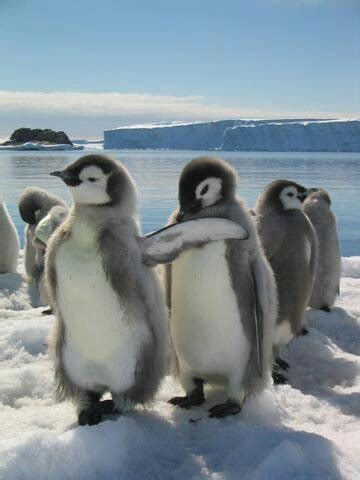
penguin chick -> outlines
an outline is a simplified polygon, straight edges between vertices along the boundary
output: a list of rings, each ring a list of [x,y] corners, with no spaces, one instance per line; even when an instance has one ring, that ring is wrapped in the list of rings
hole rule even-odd
[[[210,236],[201,224],[199,234],[193,234],[199,226],[185,228],[185,235],[179,225],[144,238],[140,237],[136,213],[136,192],[134,182],[123,165],[103,155],[86,155],[60,172],[52,172],[54,176],[60,177],[70,188],[74,203],[67,218],[50,239],[46,255],[46,272],[52,305],[56,313],[56,329],[54,335],[55,374],[58,397],[72,399],[76,405],[79,424],[95,424],[101,421],[102,414],[114,412],[123,413],[140,403],[146,403],[153,398],[163,374],[167,345],[167,322],[165,302],[159,280],[154,270],[148,266],[161,262],[166,262],[188,245]],[[232,222],[229,235],[235,238],[243,233]],[[111,392],[112,400],[101,401],[101,397],[106,392]]]
[[[36,263],[42,270],[38,282],[41,305],[49,305],[49,296],[47,290],[45,278],[44,265],[46,246],[51,236],[64,220],[68,214],[68,209],[66,206],[58,205],[51,208],[49,212],[37,225],[34,232],[33,244],[35,249]],[[51,308],[42,312],[45,314],[49,314],[53,312]]]
[[[315,230],[318,241],[319,250],[317,271],[313,288],[309,304],[310,307],[323,310],[328,312],[333,307],[337,296],[339,292],[339,287],[341,272],[341,256],[336,224],[336,218],[331,209],[331,201],[327,192],[322,189],[315,189],[305,200],[303,204],[303,210],[310,220]]]
[[[302,204],[308,193],[305,188],[294,182],[286,180],[277,180],[268,185],[257,201],[255,207],[258,231],[267,257],[272,267],[277,285],[279,307],[274,346],[274,358],[278,359],[281,347],[289,343],[292,339],[303,328],[305,311],[308,304],[315,277],[317,261],[317,243],[315,233],[310,221],[301,209]],[[284,383],[285,377],[280,374],[274,376],[275,383]],[[283,369],[284,362],[279,359],[278,363]]]
[[[9,214],[3,199],[0,196],[0,274],[7,273],[16,273],[20,246],[18,234],[15,226]]]
[[[186,222],[192,219],[220,217],[234,221],[248,232],[247,238],[218,240],[184,252],[167,268],[166,280],[168,303],[170,307],[170,328],[176,368],[175,373],[185,392],[186,396],[173,398],[168,402],[184,409],[205,402],[203,383],[218,384],[227,391],[227,402],[209,408],[210,417],[224,417],[239,413],[247,396],[263,389],[269,380],[272,366],[272,354],[273,334],[276,318],[276,290],[274,278],[259,241],[254,222],[249,212],[235,195],[236,173],[229,164],[215,157],[197,157],[184,167],[179,180],[179,210],[172,215],[179,222]]]
[[[27,224],[25,228],[25,240],[24,255],[25,271],[28,278],[35,281],[38,285],[44,270],[44,258],[45,250],[35,243],[35,230],[38,224],[49,212],[52,207],[59,205],[65,207],[65,203],[60,198],[53,195],[42,189],[35,187],[28,187],[23,192],[19,201],[19,212],[24,222]]]

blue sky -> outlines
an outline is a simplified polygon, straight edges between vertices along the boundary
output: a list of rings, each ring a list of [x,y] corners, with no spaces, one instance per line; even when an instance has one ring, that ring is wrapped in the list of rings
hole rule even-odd
[[[204,120],[221,118],[289,116],[360,117],[360,0],[200,0],[164,1],[78,0],[55,2],[47,0],[0,0],[0,137],[6,137],[14,128],[24,125],[66,129],[74,137],[101,137],[103,129],[126,124],[175,120]]]

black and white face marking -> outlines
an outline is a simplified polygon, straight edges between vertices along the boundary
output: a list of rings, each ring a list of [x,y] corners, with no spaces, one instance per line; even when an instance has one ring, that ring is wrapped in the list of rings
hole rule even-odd
[[[101,205],[110,202],[111,200],[107,192],[107,185],[109,174],[105,174],[102,169],[94,165],[83,167],[79,174],[79,184],[75,186],[69,186],[75,203],[84,204]]]
[[[222,179],[214,177],[209,177],[198,184],[195,191],[195,199],[201,202],[201,207],[204,207],[213,205],[221,199],[222,183]]]
[[[279,196],[284,209],[286,210],[295,209],[301,209],[302,202],[302,198],[303,194],[300,194],[295,186],[291,185],[284,187],[281,191]]]
[[[235,172],[230,165],[218,158],[205,156],[198,157],[189,162],[184,168],[179,179],[179,203],[180,209],[177,217],[177,221],[181,221],[188,214],[194,215],[203,208],[210,207],[221,201],[231,201],[235,196],[236,180],[236,176]]]
[[[102,206],[113,207],[120,204],[128,213],[136,210],[136,189],[131,177],[123,165],[104,155],[96,154],[90,154],[82,157],[61,171],[52,172],[51,175],[61,178],[64,182],[70,188],[75,204],[84,204],[103,207]]]

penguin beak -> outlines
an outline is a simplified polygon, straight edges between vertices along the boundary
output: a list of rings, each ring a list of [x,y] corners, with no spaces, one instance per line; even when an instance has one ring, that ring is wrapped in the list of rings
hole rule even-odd
[[[201,200],[197,200],[188,208],[185,209],[181,207],[176,217],[176,221],[179,222],[180,222],[184,219],[185,215],[190,214],[194,214],[198,212],[202,207],[202,205]]]
[[[69,186],[76,186],[80,184],[81,182],[78,178],[77,176],[73,175],[65,170],[61,171],[55,171],[50,173],[51,176],[55,176],[60,178],[60,179],[64,181],[65,184]]]
[[[307,197],[307,196],[315,191],[317,191],[317,189],[313,188],[309,188],[311,189],[305,189],[303,192],[299,193],[298,192],[298,197],[301,202],[305,202],[304,201]]]

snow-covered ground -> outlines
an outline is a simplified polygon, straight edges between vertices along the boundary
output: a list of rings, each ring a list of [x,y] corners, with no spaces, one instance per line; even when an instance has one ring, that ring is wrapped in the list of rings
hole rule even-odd
[[[249,479],[253,480],[324,479],[360,479],[360,257],[345,258],[340,297],[333,312],[309,311],[307,317],[310,332],[307,336],[296,338],[287,349],[284,356],[291,364],[290,385],[272,387],[261,395],[248,401],[240,415],[222,420],[207,419],[206,408],[214,403],[220,392],[212,392],[205,406],[182,412],[167,404],[168,398],[182,391],[171,377],[166,377],[154,404],[131,415],[108,420],[95,427],[77,427],[74,410],[69,403],[54,403],[52,389],[52,366],[46,350],[48,333],[54,320],[53,316],[41,316],[41,308],[31,308],[32,293],[21,274],[0,275],[0,479],[12,480],[72,479],[81,480],[147,479]],[[23,272],[22,259],[18,271]]]

